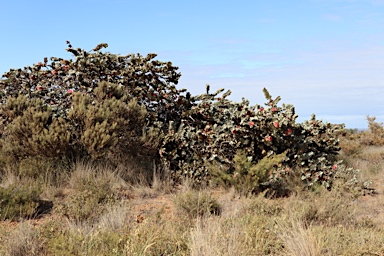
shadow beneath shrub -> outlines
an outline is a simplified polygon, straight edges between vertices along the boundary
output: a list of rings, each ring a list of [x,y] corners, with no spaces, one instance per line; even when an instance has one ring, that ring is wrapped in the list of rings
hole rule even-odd
[[[47,214],[49,214],[53,208],[53,202],[49,200],[39,200],[38,202],[38,206],[36,210],[36,218],[40,218]]]

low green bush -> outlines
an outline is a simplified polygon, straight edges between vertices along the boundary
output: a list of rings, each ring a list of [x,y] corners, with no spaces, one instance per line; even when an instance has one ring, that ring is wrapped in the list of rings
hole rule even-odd
[[[38,184],[32,184],[21,182],[10,184],[5,187],[0,187],[0,219],[4,220],[6,219],[13,220],[17,220],[21,218],[29,218],[33,217],[37,214],[37,210],[39,205],[40,195],[42,191]]]
[[[238,151],[234,158],[234,172],[228,171],[224,172],[221,168],[217,168],[213,165],[210,166],[210,170],[213,182],[223,185],[228,188],[230,187],[234,187],[238,193],[244,195],[260,193],[266,189],[274,190],[276,192],[282,188],[283,182],[277,177],[274,179],[269,178],[276,172],[281,173],[279,169],[286,156],[286,153],[268,156],[265,157],[255,164],[249,159],[244,151]]]

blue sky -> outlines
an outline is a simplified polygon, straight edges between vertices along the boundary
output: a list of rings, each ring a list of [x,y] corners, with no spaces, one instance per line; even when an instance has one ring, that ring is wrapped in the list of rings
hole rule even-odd
[[[84,0],[50,1],[46,0],[26,1],[1,1],[0,29],[2,36],[0,43],[0,73],[35,63],[52,56],[67,58],[72,57],[65,50],[65,41],[70,40],[73,46],[90,50],[100,43],[108,43],[110,52],[124,55],[130,53],[157,53],[160,61],[171,61],[179,68],[182,74],[178,87],[186,88],[194,94],[204,93],[206,84],[210,84],[213,89],[225,88],[233,91],[231,99],[239,102],[243,96],[253,104],[265,102],[261,88],[266,87],[273,96],[282,96],[282,102],[294,105],[301,121],[309,118],[313,112],[320,119],[334,123],[345,123],[348,128],[367,128],[366,115],[376,116],[378,121],[384,121],[384,0],[331,0],[263,1],[259,0],[219,1],[176,1]]]

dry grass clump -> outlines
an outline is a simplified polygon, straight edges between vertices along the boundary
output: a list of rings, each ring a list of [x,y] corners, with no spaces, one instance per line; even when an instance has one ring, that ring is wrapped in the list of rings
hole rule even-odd
[[[249,246],[245,246],[246,240],[244,239],[247,235],[241,224],[233,220],[227,219],[224,220],[219,217],[209,217],[205,218],[198,218],[194,227],[190,233],[190,251],[192,256],[209,255],[220,255],[224,256],[226,255],[230,256],[235,255],[251,255],[251,251]]]
[[[160,195],[165,194],[169,194],[173,192],[174,190],[171,180],[167,173],[167,171],[163,171],[165,172],[161,174],[155,169],[154,168],[150,182],[149,183],[147,178],[147,180],[140,178],[136,180],[132,183],[132,178],[131,181],[131,188],[136,195],[141,198],[155,198]]]
[[[328,226],[339,225],[343,225],[347,226],[354,225],[356,221],[354,218],[356,209],[356,205],[354,203],[354,198],[352,195],[348,196],[337,191],[328,191],[321,189],[321,191],[315,192],[311,192],[286,199],[289,204],[286,210],[289,216],[294,216],[302,221],[307,225],[312,225],[312,224]]]
[[[306,226],[306,224],[299,220],[292,218],[290,218],[284,222],[279,223],[279,230],[278,235],[284,244],[284,248],[281,253],[285,255],[300,256],[318,256],[322,255],[323,241],[318,237],[314,233],[311,228]]]
[[[89,221],[93,222],[109,207],[117,200],[118,191],[126,186],[125,182],[120,178],[116,172],[108,168],[80,162],[76,164],[68,183],[69,192],[64,200],[57,202],[57,211],[58,211],[69,219],[78,222]]]
[[[96,165],[91,163],[83,162],[77,162],[74,167],[74,169],[71,173],[69,180],[69,188],[80,191],[84,190],[97,189],[105,188],[110,190],[115,189],[126,188],[127,186],[124,180],[120,176],[118,172],[114,170],[107,166],[100,165]]]
[[[199,191],[189,190],[187,191],[181,192],[176,195],[174,202],[177,208],[182,212],[187,215],[191,218],[195,218],[204,216],[212,214],[216,215],[220,215],[221,211],[221,207],[217,200],[211,195],[209,191]]]
[[[375,227],[349,227],[337,226],[325,228],[322,226],[315,226],[311,228],[311,230],[315,236],[321,238],[322,250],[322,255],[332,256],[335,255],[383,255],[384,251],[383,237],[383,229]]]
[[[23,222],[15,229],[11,231],[5,240],[3,255],[11,256],[40,255],[44,252],[43,244],[39,237],[39,231],[29,223]]]
[[[171,220],[164,216],[155,215],[155,216],[146,219],[141,223],[135,226],[129,231],[129,235],[127,238],[125,246],[126,250],[126,255],[188,255],[188,235],[191,228],[191,222],[186,219],[180,219],[177,221]]]
[[[111,231],[122,230],[125,226],[126,228],[129,219],[130,209],[130,207],[126,205],[114,205],[114,206],[107,208],[104,213],[99,216],[97,220],[96,227],[102,230]]]

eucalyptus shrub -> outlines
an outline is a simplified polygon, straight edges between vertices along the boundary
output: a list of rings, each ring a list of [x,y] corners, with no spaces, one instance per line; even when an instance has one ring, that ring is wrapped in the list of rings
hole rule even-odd
[[[297,115],[293,106],[284,104],[279,106],[280,96],[274,99],[265,88],[264,92],[267,102],[264,106],[258,105],[250,106],[248,101],[244,99],[239,103],[227,100],[230,90],[220,96],[221,90],[211,94],[207,85],[207,93],[194,98],[196,104],[189,110],[184,112],[180,126],[170,125],[170,129],[164,139],[160,154],[170,165],[172,169],[177,169],[180,175],[187,175],[201,182],[210,179],[210,175],[206,162],[212,162],[225,166],[227,174],[234,175],[236,171],[234,158],[238,150],[242,150],[246,154],[248,161],[255,164],[266,157],[285,153],[285,157],[282,161],[278,170],[271,167],[269,179],[271,182],[286,173],[287,168],[291,169],[300,166],[302,171],[302,179],[309,187],[316,183],[321,183],[330,189],[332,180],[337,168],[335,164],[335,157],[340,149],[338,145],[337,132],[344,126],[331,124],[316,120],[314,114],[310,120],[303,123],[296,123]]]

